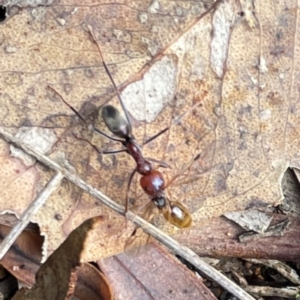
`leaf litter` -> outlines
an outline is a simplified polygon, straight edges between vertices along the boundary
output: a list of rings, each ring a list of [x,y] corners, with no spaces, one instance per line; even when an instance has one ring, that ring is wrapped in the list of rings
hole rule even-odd
[[[182,198],[193,213],[194,226],[199,226],[210,217],[218,216],[228,210],[240,210],[259,200],[266,204],[278,204],[282,198],[280,182],[287,165],[298,167],[297,142],[299,138],[296,130],[298,121],[296,89],[293,84],[297,65],[296,56],[292,55],[297,46],[298,39],[293,39],[294,33],[287,31],[287,24],[294,24],[296,19],[292,7],[277,6],[275,11],[266,2],[255,8],[259,26],[254,27],[249,9],[245,19],[238,17],[239,8],[229,1],[219,6],[218,12],[232,10],[235,17],[230,29],[226,59],[223,65],[223,75],[218,70],[219,78],[210,66],[210,55],[211,29],[215,38],[219,28],[211,22],[212,15],[200,15],[205,11],[202,6],[193,3],[176,11],[178,15],[162,19],[158,13],[172,12],[176,2],[149,9],[145,3],[111,8],[108,3],[92,9],[88,5],[78,8],[50,7],[43,21],[30,15],[28,10],[20,11],[16,25],[3,27],[4,41],[2,45],[4,53],[1,68],[4,75],[1,85],[2,108],[1,113],[2,126],[16,128],[27,126],[52,127],[60,141],[53,146],[53,152],[63,149],[79,174],[113,198],[122,201],[128,176],[126,172],[134,167],[126,155],[100,163],[97,154],[88,151],[88,146],[73,139],[71,134],[75,129],[68,116],[72,115],[63,104],[49,98],[45,90],[46,84],[52,83],[78,110],[86,100],[96,106],[101,106],[111,98],[108,80],[94,48],[83,26],[78,25],[84,19],[98,34],[97,39],[105,54],[105,58],[115,79],[121,87],[127,87],[148,71],[146,63],[160,61],[160,55],[176,55],[178,59],[177,65],[177,83],[175,104],[167,105],[152,124],[136,122],[134,131],[139,141],[162,128],[196,99],[199,87],[209,91],[201,107],[179,126],[173,127],[168,136],[154,142],[152,147],[145,149],[145,156],[162,158],[169,164],[189,161],[191,149],[203,153],[210,149],[199,164],[193,167],[191,177],[204,173],[198,180],[187,185],[171,188],[172,197]],[[49,249],[55,249],[64,240],[68,233],[86,219],[95,215],[101,215],[107,218],[107,232],[103,235],[109,237],[108,231],[121,233],[124,228],[124,220],[98,204],[92,199],[67,185],[65,189],[50,199],[48,205],[37,215],[36,220],[47,237]],[[39,165],[34,167],[39,176],[32,186],[32,194],[18,205],[26,208],[28,202],[37,192],[33,186],[38,188],[50,178]],[[91,245],[90,257],[122,251],[120,239],[100,254],[97,250],[97,242]],[[269,72],[259,72],[259,62],[262,56]],[[115,33],[108,25],[113,19],[122,32]],[[111,143],[100,139],[101,147],[110,147]],[[137,16],[134,22],[126,23],[121,20]],[[52,217],[59,212],[63,219],[59,222]],[[175,230],[164,224],[163,229],[170,233]],[[141,26],[143,30],[134,34],[130,31]],[[6,147],[3,146],[4,159],[8,159]],[[272,36],[277,38],[277,46],[272,45]],[[128,33],[131,39],[128,45],[122,39],[128,39]],[[66,23],[57,22],[63,15]],[[24,33],[15,38],[15,31]],[[18,186],[21,192],[26,185],[22,184]],[[157,220],[155,224],[162,226],[162,220]],[[14,47],[14,51],[4,51],[9,47]],[[162,38],[167,29],[169,33],[166,38]],[[292,49],[290,54],[281,49]],[[9,172],[4,170],[4,177]],[[25,174],[30,175],[30,169]]]

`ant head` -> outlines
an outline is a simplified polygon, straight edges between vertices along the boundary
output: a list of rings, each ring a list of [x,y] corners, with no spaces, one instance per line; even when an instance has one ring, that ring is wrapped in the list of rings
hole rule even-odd
[[[115,135],[121,138],[126,139],[130,137],[131,136],[130,127],[129,123],[127,121],[114,106],[110,105],[107,105],[103,107],[102,112],[102,117],[106,125],[111,132]]]
[[[159,210],[164,209],[166,205],[166,201],[165,197],[161,196],[160,197],[156,197],[152,199],[152,200],[156,206]]]
[[[169,201],[169,207],[166,206],[164,210],[163,214],[166,220],[167,220],[173,225],[180,228],[186,228],[191,226],[192,222],[192,218],[190,213],[187,208],[180,204],[182,203]]]

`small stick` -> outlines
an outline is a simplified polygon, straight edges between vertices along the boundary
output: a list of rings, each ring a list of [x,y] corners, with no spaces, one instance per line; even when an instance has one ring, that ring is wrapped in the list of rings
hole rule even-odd
[[[300,284],[300,280],[299,276],[296,271],[286,264],[281,262],[277,260],[259,259],[244,259],[244,260],[257,264],[261,264],[269,267],[274,269],[275,270],[290,281],[295,284],[299,286]]]
[[[272,296],[281,298],[287,298],[298,299],[298,297],[300,292],[300,288],[294,286],[282,288],[271,287],[267,286],[251,286],[249,285],[245,287],[245,290],[258,296],[265,296],[272,297]]]
[[[9,249],[29,223],[33,215],[44,205],[46,201],[53,192],[60,186],[61,182],[64,177],[61,172],[57,172],[48,183],[43,190],[38,196],[30,205],[22,215],[19,222],[18,222],[4,239],[0,245],[0,261]]]

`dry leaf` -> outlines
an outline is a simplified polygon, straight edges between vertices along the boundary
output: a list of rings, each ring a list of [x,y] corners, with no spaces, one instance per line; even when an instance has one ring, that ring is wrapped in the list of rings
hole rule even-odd
[[[105,131],[104,124],[97,121],[97,108],[108,102],[118,107],[117,99],[113,98],[111,84],[87,28],[91,26],[113,77],[119,87],[132,117],[135,136],[140,143],[167,126],[199,100],[202,104],[168,132],[143,148],[144,156],[166,161],[173,168],[162,172],[169,179],[199,152],[201,158],[190,167],[185,184],[169,187],[169,196],[176,201],[182,201],[193,214],[194,226],[201,228],[208,218],[221,215],[226,211],[242,210],[252,205],[279,204],[282,198],[280,183],[284,172],[288,165],[299,167],[298,99],[296,51],[298,47],[297,2],[275,3],[269,0],[253,4],[248,1],[220,1],[212,3],[189,1],[149,1],[127,1],[123,4],[86,1],[84,5],[69,1],[34,7],[27,3],[24,8],[9,7],[7,20],[1,24],[0,42],[2,54],[0,60],[2,75],[0,82],[1,99],[0,125],[16,133],[20,130],[37,127],[50,130],[58,140],[49,151],[54,159],[61,151],[83,178],[123,205],[129,176],[135,165],[129,155],[100,156],[86,142],[76,139],[73,134],[89,139],[101,149],[111,149],[121,147],[102,137],[92,135],[66,105],[45,90],[49,84],[54,88],[89,121]],[[121,252],[131,231],[126,225],[126,221],[67,182],[46,204],[33,221],[37,222],[48,241],[45,247],[49,254],[63,242],[70,232],[85,220],[99,214],[105,220],[94,233],[94,240],[86,250],[84,260],[89,261]],[[35,165],[26,169],[21,162],[10,156],[8,146],[1,144],[2,177],[1,212],[11,210],[21,214],[51,176],[43,166]],[[139,188],[137,177],[129,194],[138,204],[147,200]],[[155,218],[154,223],[169,233],[174,233],[175,229],[160,218]]]
[[[189,270],[178,260],[155,244],[150,243],[147,248],[146,251],[134,258],[124,254],[104,259],[98,262],[101,268],[104,272],[114,289],[114,295],[116,300],[121,299],[166,299],[170,298],[175,299],[216,299],[210,291],[199,278]]]
[[[40,268],[36,275],[36,283],[31,289],[23,288],[14,296],[14,299],[24,299],[28,300],[33,299],[69,299],[74,294],[77,283],[78,273],[77,267],[80,265],[82,250],[84,249],[86,241],[90,233],[91,229],[99,225],[101,222],[101,218],[94,218],[86,221],[81,226],[71,233],[64,243],[54,252]],[[111,299],[111,297],[107,297],[104,299]]]
[[[77,284],[74,292],[76,299],[83,300],[87,299],[92,300],[112,300],[113,297],[110,286],[107,281],[105,277],[98,269],[94,267],[90,264],[82,264],[77,271]]]

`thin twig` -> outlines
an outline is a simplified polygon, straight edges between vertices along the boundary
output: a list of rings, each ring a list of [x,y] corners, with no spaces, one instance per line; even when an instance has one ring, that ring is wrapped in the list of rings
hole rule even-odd
[[[201,260],[199,256],[187,247],[181,245],[172,238],[142,218],[129,211],[126,214],[127,219],[131,220],[136,225],[142,228],[146,232],[158,240],[163,244],[192,264],[204,274],[211,279],[219,284],[226,290],[240,299],[247,300],[255,300],[241,288],[218,271]],[[0,133],[4,138],[6,140],[14,144],[19,147],[27,153],[31,155],[41,162],[57,172],[61,172],[66,178],[88,193],[95,197],[110,208],[122,215],[124,215],[125,207],[116,203],[104,194],[91,186],[75,174],[70,172],[62,167],[57,163],[53,161],[48,157],[33,149],[29,146],[24,144],[0,127]]]
[[[298,296],[300,292],[300,288],[298,287],[292,287],[278,288],[266,286],[248,286],[244,288],[250,292],[256,295],[261,296],[266,296],[271,297],[273,296],[281,298],[287,298],[298,299]]]
[[[32,217],[44,204],[50,195],[60,186],[61,182],[64,177],[59,171],[53,177],[38,196],[31,204],[22,215],[19,222],[18,222],[4,239],[0,245],[0,261],[12,245],[16,240],[21,233],[29,223]]]
[[[275,270],[290,281],[295,284],[300,285],[300,280],[299,276],[296,271],[286,264],[277,260],[259,259],[244,259],[244,260],[257,264],[261,264],[269,267]]]

